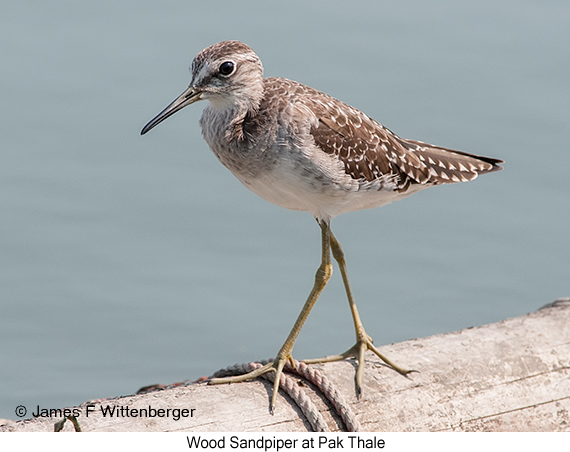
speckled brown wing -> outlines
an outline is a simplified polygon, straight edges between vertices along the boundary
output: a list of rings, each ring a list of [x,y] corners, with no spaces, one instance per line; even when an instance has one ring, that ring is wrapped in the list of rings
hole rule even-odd
[[[358,110],[323,93],[301,85],[297,90],[296,102],[301,102],[313,112],[318,119],[317,123],[312,126],[310,132],[317,146],[325,152],[341,161],[347,174],[355,179],[370,182],[377,180],[384,176],[392,176],[397,183],[398,191],[405,192],[414,184],[432,185],[473,180],[479,174],[502,169],[498,164],[501,160],[478,156],[417,141],[402,139],[379,123]]]
[[[430,171],[430,180],[437,181],[434,183],[452,183],[469,181],[475,179],[478,175],[501,170],[502,168],[499,164],[504,162],[501,160],[472,154],[429,144],[419,141],[403,139],[399,137],[396,137],[400,144],[407,149],[410,153],[414,153]]]

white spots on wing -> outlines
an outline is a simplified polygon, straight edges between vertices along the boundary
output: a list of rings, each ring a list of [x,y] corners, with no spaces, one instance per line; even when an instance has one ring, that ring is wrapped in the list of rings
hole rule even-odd
[[[381,187],[380,179],[390,177],[394,189],[402,193],[424,186],[468,181],[476,176],[478,172],[486,168],[485,163],[462,153],[416,141],[401,139],[380,124],[363,113],[323,93],[304,88],[303,92],[297,91],[296,101],[306,105],[316,118],[314,137],[333,164],[340,165],[341,173],[334,177],[347,177],[348,184],[354,184],[356,190],[368,190],[377,184]]]
[[[429,169],[429,176],[432,178],[436,178],[438,177],[438,173],[431,167]]]

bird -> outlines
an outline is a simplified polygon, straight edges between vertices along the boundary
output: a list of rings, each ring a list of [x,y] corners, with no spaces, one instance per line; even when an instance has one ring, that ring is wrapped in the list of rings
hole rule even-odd
[[[143,127],[142,136],[179,110],[200,100],[210,101],[201,114],[200,124],[203,138],[220,162],[234,174],[244,186],[269,202],[290,210],[310,212],[316,220],[321,229],[321,263],[316,272],[314,285],[291,331],[274,359],[256,370],[243,375],[210,379],[209,384],[235,383],[252,379],[269,372],[275,373],[269,411],[274,412],[281,376],[286,362],[293,363],[292,352],[294,344],[311,310],[332,275],[331,252],[340,270],[355,327],[356,343],[343,353],[322,358],[302,360],[309,364],[354,358],[357,362],[355,385],[357,397],[361,396],[365,351],[371,351],[390,367],[404,376],[414,371],[398,366],[378,351],[364,327],[357,309],[349,281],[343,249],[331,229],[331,220],[340,214],[383,206],[432,186],[471,181],[480,175],[501,170],[502,160],[463,152],[400,137],[361,111],[320,91],[289,79],[276,77],[264,78],[262,61],[251,47],[239,41],[219,41],[196,54],[191,65],[191,82],[186,90]]]

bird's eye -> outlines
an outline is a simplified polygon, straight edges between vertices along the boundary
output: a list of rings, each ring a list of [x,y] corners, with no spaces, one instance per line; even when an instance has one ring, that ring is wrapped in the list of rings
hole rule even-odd
[[[232,74],[235,70],[235,63],[231,61],[227,61],[225,62],[224,62],[220,65],[219,70],[220,75],[224,76],[228,76]]]

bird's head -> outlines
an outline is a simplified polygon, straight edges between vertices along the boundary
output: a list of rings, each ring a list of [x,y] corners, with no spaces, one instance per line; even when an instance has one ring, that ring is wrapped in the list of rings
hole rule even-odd
[[[192,79],[188,88],[142,129],[141,134],[144,134],[176,112],[189,105],[201,99],[209,100],[212,108],[221,109],[234,109],[247,111],[258,109],[263,93],[263,69],[260,59],[250,47],[238,41],[224,41],[213,45],[201,51],[194,59],[191,67]]]

